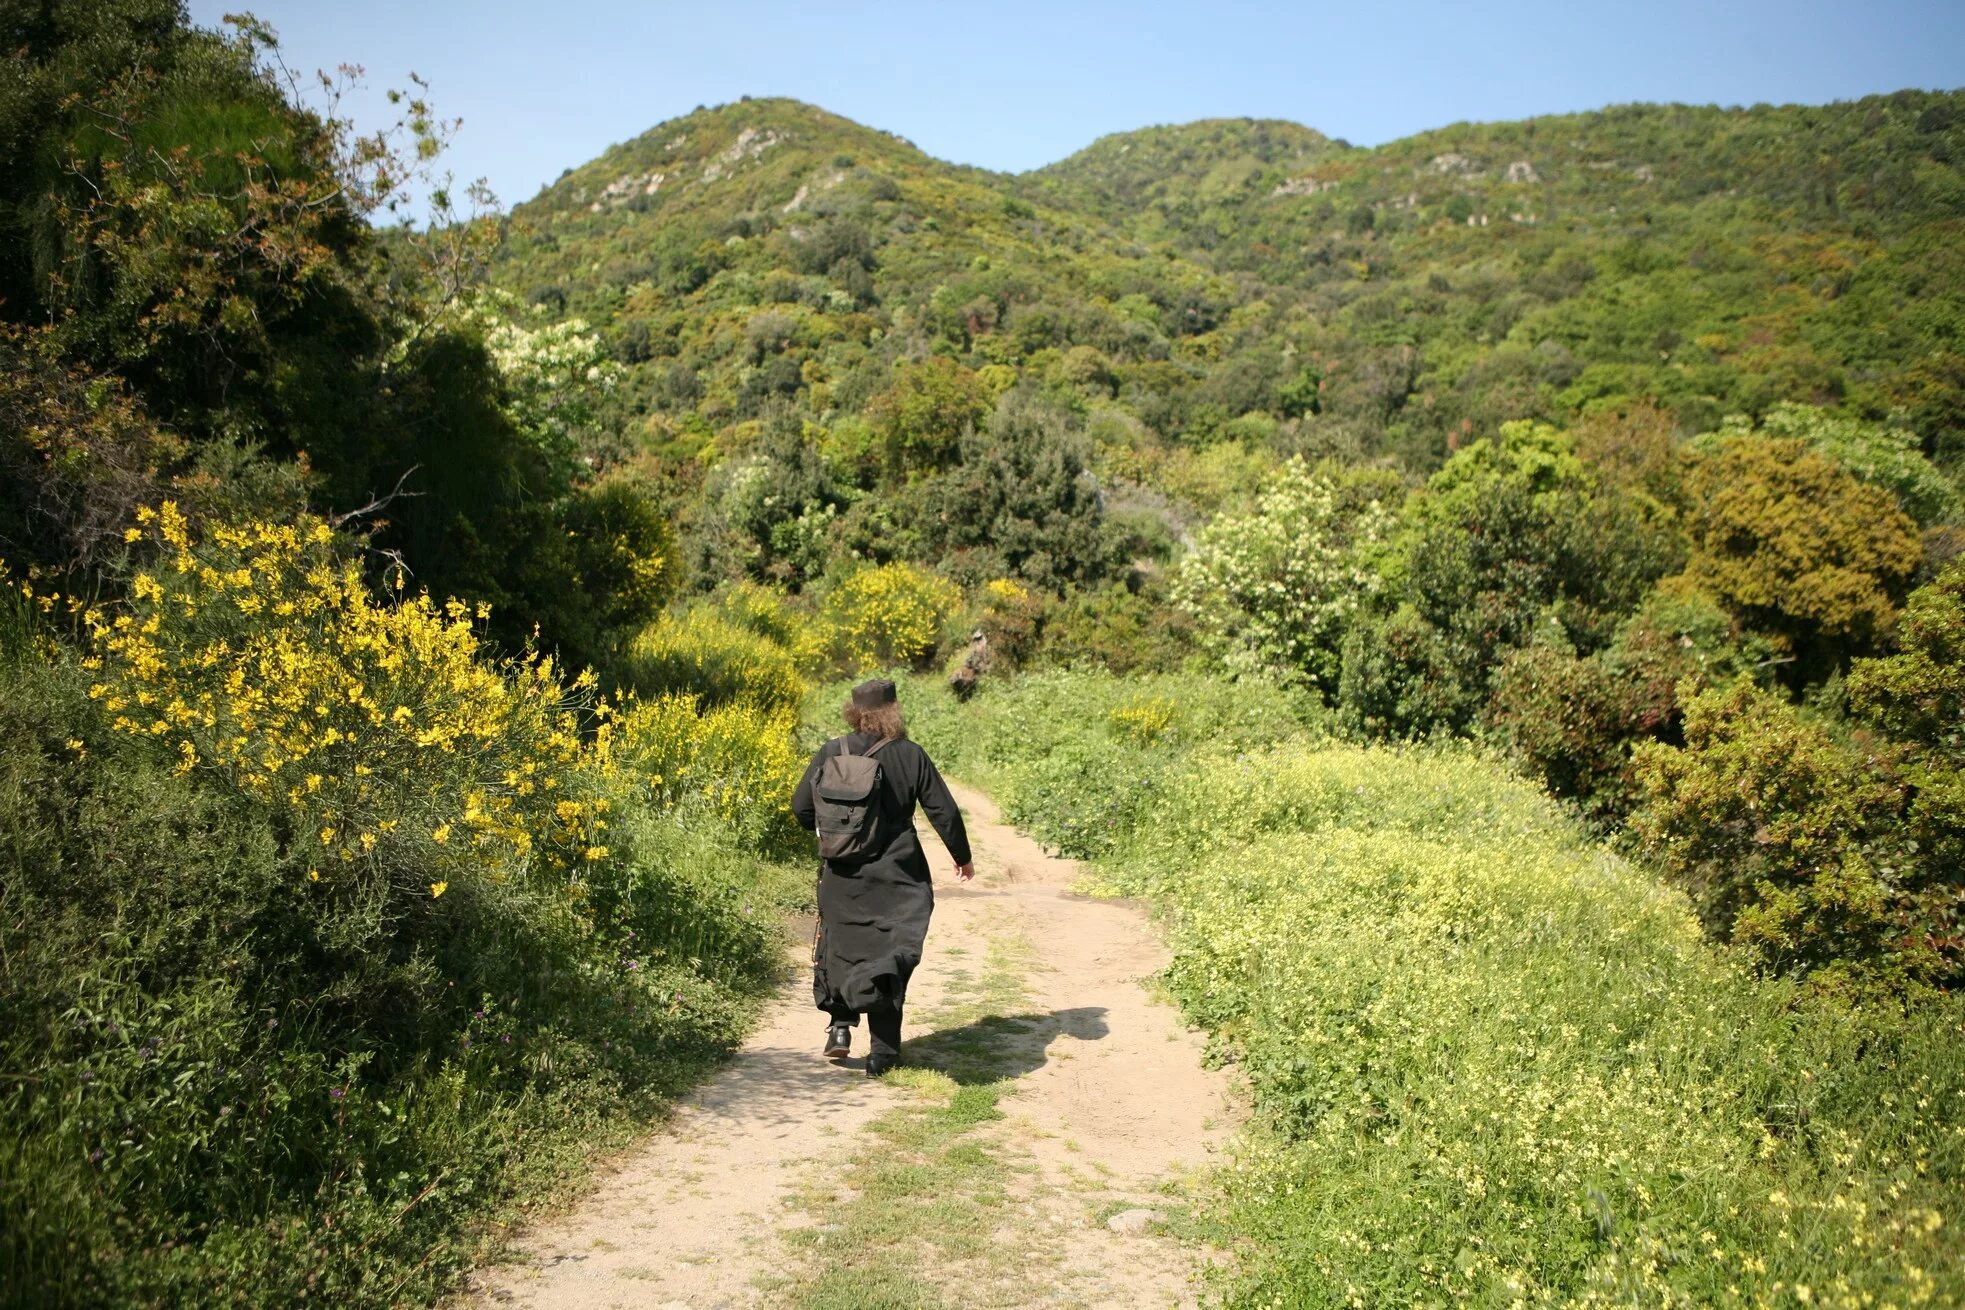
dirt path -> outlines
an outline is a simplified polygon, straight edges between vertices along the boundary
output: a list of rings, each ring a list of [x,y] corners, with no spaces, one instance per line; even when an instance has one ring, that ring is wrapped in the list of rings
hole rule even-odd
[[[522,1239],[522,1261],[479,1272],[468,1303],[560,1310],[613,1307],[701,1310],[746,1307],[1005,1306],[1149,1307],[1194,1305],[1193,1276],[1205,1250],[1180,1236],[1181,1182],[1206,1165],[1233,1118],[1225,1077],[1201,1070],[1200,1040],[1142,985],[1166,960],[1138,907],[1074,895],[1079,870],[1003,824],[986,796],[958,787],[980,870],[971,886],[954,883],[938,842],[925,838],[937,870],[937,904],[923,967],[912,984],[904,1050],[913,1072],[881,1082],[863,1077],[864,1028],[849,1065],[832,1066],[817,1055],[823,1027],[801,974],[792,978],[734,1062],[679,1110],[670,1128],[623,1158],[579,1208]]]

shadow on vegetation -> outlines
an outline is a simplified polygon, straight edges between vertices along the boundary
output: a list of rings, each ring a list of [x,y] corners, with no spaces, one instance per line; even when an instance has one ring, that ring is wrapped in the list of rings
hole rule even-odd
[[[1103,1039],[1109,1032],[1104,1006],[1062,1009],[1053,1012],[987,1016],[907,1041],[903,1050],[909,1065],[941,1071],[960,1085],[978,1085],[1022,1077],[1047,1063],[1049,1048],[1060,1035],[1087,1041]]]

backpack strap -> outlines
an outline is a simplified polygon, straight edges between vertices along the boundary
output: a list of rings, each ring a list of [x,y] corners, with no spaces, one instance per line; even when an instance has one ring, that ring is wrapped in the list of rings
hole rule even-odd
[[[899,738],[883,738],[869,748],[865,757],[870,758]]]

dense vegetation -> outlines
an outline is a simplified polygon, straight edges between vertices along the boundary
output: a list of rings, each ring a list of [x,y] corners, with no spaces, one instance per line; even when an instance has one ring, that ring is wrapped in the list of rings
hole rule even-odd
[[[614,148],[503,217],[433,172],[450,126],[412,86],[394,128],[361,136],[251,21],[202,32],[173,0],[45,0],[0,18],[0,578],[0,1301],[39,1304],[417,1300],[443,1289],[500,1215],[647,1115],[732,1043],[777,957],[774,910],[800,895],[786,813],[798,709],[814,681],[891,666],[944,670],[984,636],[980,717],[928,725],[1033,828],[1168,910],[1181,998],[1249,1066],[1268,1114],[1228,1221],[1261,1244],[1241,1297],[1607,1299],[1956,1298],[1960,1273],[1938,1234],[1958,1181],[1955,989],[1965,968],[1965,585],[1958,472],[1965,455],[1965,96],[1909,92],[1824,108],[1643,108],[1442,131],[1364,151],[1289,124],[1229,120],[1127,134],[1015,179],[938,163],[896,138],[784,100],[706,108]],[[434,222],[392,222],[418,188],[437,196]],[[1102,672],[1009,682],[1047,664]]]
[[[1965,1197],[1965,1071],[1955,1038],[1965,1014],[1957,999],[1859,1006],[1755,971],[1705,938],[1687,898],[1598,844],[1536,789],[1471,749],[1362,746],[1330,740],[1321,714],[1284,690],[1187,676],[1125,679],[1092,672],[1034,675],[965,710],[943,709],[925,687],[915,694],[917,736],[1002,797],[1017,820],[1070,850],[1098,853],[1101,879],[1160,908],[1176,953],[1167,977],[1178,1000],[1250,1079],[1259,1114],[1223,1182],[1216,1219],[1239,1253],[1219,1289],[1231,1306],[1440,1304],[1777,1306],[1954,1304],[1965,1295],[1965,1259],[1949,1230]]]

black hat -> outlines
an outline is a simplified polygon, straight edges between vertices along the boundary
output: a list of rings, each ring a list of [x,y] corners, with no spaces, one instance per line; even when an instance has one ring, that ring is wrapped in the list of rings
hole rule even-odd
[[[851,693],[852,704],[860,710],[872,710],[897,703],[897,691],[895,682],[885,679],[871,679],[856,686]]]

